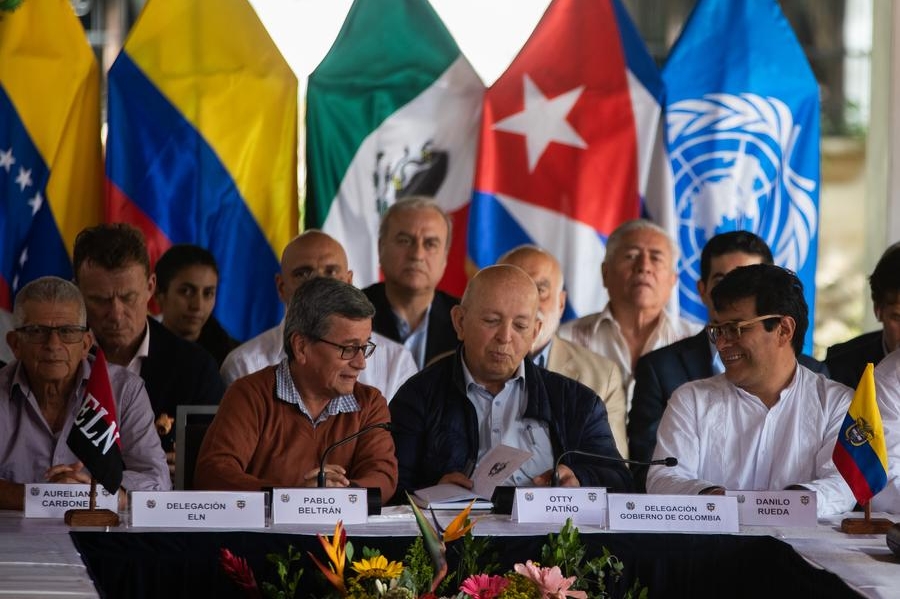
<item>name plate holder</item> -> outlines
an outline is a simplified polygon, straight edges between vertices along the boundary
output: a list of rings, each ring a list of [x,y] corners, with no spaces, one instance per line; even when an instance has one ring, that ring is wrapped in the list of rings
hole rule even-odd
[[[781,490],[779,491],[726,491],[726,496],[734,496],[737,501],[740,525],[774,526],[817,527],[817,501],[816,492],[809,490]]]
[[[575,524],[607,526],[607,493],[605,488],[591,487],[521,487],[515,489],[511,518],[513,521],[527,523],[555,523],[564,524],[570,517]]]
[[[25,484],[24,518],[64,518],[67,511],[75,509],[90,509],[91,484],[41,483]],[[109,510],[115,513],[118,509],[118,494],[110,494],[101,486],[96,486],[96,509]]]
[[[339,519],[345,524],[365,524],[368,520],[368,490],[364,488],[276,488],[272,490],[272,524],[335,524]]]
[[[609,512],[609,530],[638,531],[734,533],[739,531],[737,500],[735,497],[708,495],[676,495],[608,494]]]
[[[266,524],[266,494],[262,492],[186,491],[178,491],[140,492],[136,491],[129,493],[131,508],[131,526],[138,527],[241,528],[264,528]]]

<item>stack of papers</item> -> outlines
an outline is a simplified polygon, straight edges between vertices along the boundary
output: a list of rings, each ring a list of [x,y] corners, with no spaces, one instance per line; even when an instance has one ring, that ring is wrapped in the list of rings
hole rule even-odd
[[[473,484],[472,491],[456,484],[448,483],[435,485],[417,490],[412,496],[413,501],[420,507],[434,509],[447,509],[460,510],[464,508],[474,499],[473,509],[492,509],[493,505],[490,499],[495,488],[504,482],[532,456],[532,452],[504,445],[499,445],[488,451],[476,467],[471,477]]]

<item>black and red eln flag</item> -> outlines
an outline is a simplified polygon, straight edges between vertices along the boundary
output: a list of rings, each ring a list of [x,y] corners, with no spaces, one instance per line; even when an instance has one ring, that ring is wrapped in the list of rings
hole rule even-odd
[[[67,439],[67,444],[99,483],[110,493],[117,493],[122,481],[124,465],[121,455],[116,409],[110,384],[105,356],[102,350],[98,347],[86,389],[85,398]]]

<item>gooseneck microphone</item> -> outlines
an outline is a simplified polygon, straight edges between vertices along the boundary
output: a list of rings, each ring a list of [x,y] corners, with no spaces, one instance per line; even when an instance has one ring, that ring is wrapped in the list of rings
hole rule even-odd
[[[348,442],[373,430],[382,429],[391,432],[391,423],[387,422],[383,423],[379,423],[367,426],[352,434],[329,445],[322,454],[320,461],[320,466],[317,478],[317,487],[322,488],[326,487],[326,474],[325,469],[326,459],[330,452],[339,446]]]
[[[562,459],[568,455],[577,455],[609,461],[617,463],[645,466],[660,465],[662,466],[673,467],[678,464],[678,460],[673,457],[669,457],[647,461],[632,460],[620,457],[593,453],[580,450],[569,450],[560,454],[554,464],[551,480],[551,486],[555,487],[559,486],[559,473],[558,469]]]

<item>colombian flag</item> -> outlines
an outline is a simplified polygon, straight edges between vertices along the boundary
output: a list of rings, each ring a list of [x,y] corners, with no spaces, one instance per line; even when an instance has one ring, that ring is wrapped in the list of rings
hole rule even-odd
[[[107,173],[107,220],[131,222],[145,233],[153,262],[174,243],[193,243],[210,249],[218,263],[220,276],[215,315],[232,335],[242,340],[278,323],[283,309],[274,284],[282,249],[298,231],[299,217],[297,181],[297,79],[246,0],[149,0],[139,16],[109,74]]]
[[[886,445],[881,418],[876,401],[874,374],[874,366],[869,362],[862,376],[840,431],[833,453],[833,461],[853,492],[859,504],[864,505],[876,494],[886,486],[888,465]]]
[[[0,8],[0,310],[10,311],[15,292],[27,282],[46,274],[72,279],[71,252],[75,237],[82,228],[100,223],[102,215],[102,175],[100,137],[99,69],[82,27],[76,17],[68,0],[27,0],[14,10]]]

